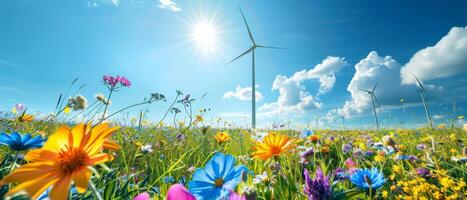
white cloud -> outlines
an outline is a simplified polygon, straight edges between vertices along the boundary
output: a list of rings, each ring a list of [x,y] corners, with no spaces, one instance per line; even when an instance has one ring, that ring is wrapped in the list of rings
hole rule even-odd
[[[289,114],[293,113],[298,114],[302,114],[307,110],[318,108],[322,108],[322,103],[317,101],[314,96],[310,94],[302,83],[305,81],[314,79],[319,81],[320,85],[319,91],[317,95],[324,94],[332,89],[336,80],[335,75],[340,69],[348,64],[344,58],[328,56],[322,63],[316,65],[313,69],[296,72],[291,78],[281,75],[277,75],[272,87],[272,90],[279,90],[279,96],[276,102],[266,103],[259,108],[260,113],[265,113],[268,115],[283,114]]]
[[[119,0],[111,0],[114,5],[117,6],[121,3],[120,2]]]
[[[400,81],[399,74],[400,64],[390,56],[380,57],[376,51],[371,51],[368,56],[355,65],[355,73],[347,88],[351,95],[351,99],[345,102],[343,108],[339,110],[339,114],[348,117],[354,114],[359,114],[370,109],[371,100],[369,94],[359,89],[371,90],[378,81],[379,84],[375,91],[375,96],[380,100],[390,98],[400,98],[401,96],[397,97],[393,97],[400,93]]]
[[[414,54],[408,63],[401,69],[402,83],[405,84],[412,84],[416,82],[410,73],[414,73],[420,80],[430,80],[452,76],[463,72],[467,72],[467,26],[465,27],[453,27],[446,36],[445,36],[433,46],[420,50]]]
[[[182,9],[178,7],[176,3],[171,0],[159,0],[160,3],[158,7],[163,9],[167,9],[172,11],[175,12],[182,11]]]
[[[235,90],[236,91],[229,91],[225,93],[224,93],[223,97],[224,99],[228,99],[232,98],[237,99],[243,101],[250,101],[252,97],[252,88],[250,87],[241,88],[238,84]],[[260,92],[256,90],[255,95],[256,93],[256,101],[261,101],[263,97],[263,96]],[[260,86],[256,85],[256,89],[257,88]]]

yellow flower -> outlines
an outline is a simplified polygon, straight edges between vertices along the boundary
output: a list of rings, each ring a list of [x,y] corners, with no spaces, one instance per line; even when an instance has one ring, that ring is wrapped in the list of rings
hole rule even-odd
[[[389,197],[388,196],[388,192],[387,191],[383,191],[382,193],[382,197],[385,198]]]
[[[450,149],[451,154],[457,154],[457,150],[453,148]]]
[[[450,134],[449,138],[452,140],[456,140],[456,135],[457,134],[453,133],[451,134]]]
[[[296,147],[295,143],[297,139],[292,139],[288,137],[290,136],[278,134],[271,134],[271,133],[265,137],[262,142],[257,142],[256,145],[252,148],[255,150],[252,154],[253,157],[263,159],[263,160],[278,156],[282,153],[284,153]]]
[[[377,162],[382,162],[384,160],[384,156],[378,155],[374,157],[374,160]]]
[[[24,113],[17,119],[21,122],[30,122],[34,120],[34,116],[33,115],[29,115],[29,114]]]
[[[392,169],[394,172],[395,173],[399,173],[403,170],[402,169],[399,165],[394,165],[392,168]]]
[[[64,111],[65,115],[66,114],[70,113],[71,110],[70,107],[66,106],[63,111]]]
[[[16,107],[13,107],[11,110],[12,113],[15,114],[17,113],[17,111]]]
[[[71,129],[66,126],[62,126],[50,137],[42,148],[29,151],[24,157],[29,163],[18,168],[0,181],[0,185],[4,185],[8,183],[19,182],[19,184],[7,193],[7,197],[20,191],[25,191],[34,200],[48,188],[52,187],[48,198],[55,200],[63,200],[67,199],[71,183],[73,182],[78,192],[83,194],[86,190],[91,176],[91,168],[95,165],[104,163],[113,159],[111,155],[102,152],[105,140],[119,128],[109,128],[108,124],[102,124],[93,128],[89,125],[80,124]]]
[[[218,143],[222,143],[227,141],[230,140],[231,140],[231,138],[227,132],[219,132],[215,135],[215,139],[216,139]]]
[[[204,120],[204,118],[200,115],[196,115],[195,118],[195,122],[203,122]]]
[[[321,152],[324,153],[329,153],[330,149],[328,146],[324,146],[322,147],[321,148]]]

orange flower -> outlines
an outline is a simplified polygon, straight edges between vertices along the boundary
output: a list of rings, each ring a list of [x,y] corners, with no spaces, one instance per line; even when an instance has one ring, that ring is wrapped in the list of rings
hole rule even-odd
[[[255,147],[254,145],[254,149],[256,151],[252,153],[252,157],[263,159],[263,160],[268,159],[272,157],[276,157],[283,153],[287,152],[287,151],[292,149],[297,146],[295,145],[296,139],[292,139],[288,137],[290,136],[285,135],[270,133],[270,134],[266,136],[263,140],[263,142],[257,142]]]
[[[28,115],[30,114],[23,113],[19,118],[18,116],[18,120],[21,122],[29,122],[33,121],[34,117],[33,115]]]
[[[330,149],[328,146],[324,146],[322,147],[321,148],[321,152],[324,153],[329,153]]]
[[[311,137],[310,135],[310,139],[313,143],[317,143],[319,139],[320,138],[316,135],[312,135]]]
[[[221,143],[225,142],[229,140],[231,140],[231,138],[227,132],[220,132],[215,135],[215,140],[216,138],[217,142]]]
[[[104,163],[113,159],[111,155],[102,152],[106,138],[111,137],[109,136],[119,128],[111,128],[105,123],[96,126],[92,129],[90,125],[79,124],[72,129],[66,126],[62,126],[50,137],[42,148],[30,151],[25,156],[25,160],[30,162],[18,168],[0,181],[0,186],[8,183],[17,182],[20,183],[6,194],[9,196],[20,191],[25,191],[33,199],[35,199],[48,188],[52,186],[49,196],[50,199],[57,200],[67,199],[72,180],[78,192],[82,193],[86,191],[91,175],[91,168],[95,165]]]

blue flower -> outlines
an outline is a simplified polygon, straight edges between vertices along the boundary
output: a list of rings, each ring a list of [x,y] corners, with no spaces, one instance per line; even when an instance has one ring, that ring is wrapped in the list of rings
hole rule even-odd
[[[302,130],[301,135],[302,138],[308,137],[314,135],[314,134],[313,130],[305,128],[305,129]]]
[[[33,148],[38,148],[42,147],[45,140],[41,136],[37,136],[33,137],[29,134],[20,134],[16,132],[9,134],[4,133],[0,133],[0,144],[8,145],[10,149],[17,151],[27,150]]]
[[[242,181],[243,173],[247,173],[248,169],[243,165],[235,166],[236,161],[234,157],[230,155],[225,155],[221,153],[216,153],[211,160],[208,161],[204,169],[197,168],[191,180],[188,184],[190,192],[197,197],[198,200],[211,200],[224,198],[228,195],[230,190],[235,190],[235,187]]]
[[[166,176],[164,179],[164,183],[168,184],[176,182],[175,181],[175,180],[173,176]]]
[[[357,186],[358,188],[367,190],[371,187],[374,190],[380,188],[386,181],[383,174],[376,168],[373,168],[369,169],[358,169],[351,175],[350,180],[353,184]]]

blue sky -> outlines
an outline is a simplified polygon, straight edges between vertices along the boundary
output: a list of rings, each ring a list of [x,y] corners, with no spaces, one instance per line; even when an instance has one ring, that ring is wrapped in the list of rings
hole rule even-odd
[[[162,92],[171,100],[178,88],[198,99],[207,91],[207,97],[195,105],[199,108],[212,108],[212,117],[221,117],[243,125],[251,110],[247,87],[251,86],[251,61],[249,55],[231,64],[227,63],[251,46],[238,7],[242,9],[256,39],[261,44],[284,47],[284,50],[259,49],[256,53],[258,90],[262,97],[258,104],[258,123],[263,127],[275,122],[291,121],[295,124],[303,124],[318,119],[322,127],[334,127],[344,115],[348,127],[365,127],[373,125],[369,97],[357,89],[363,87],[367,89],[381,81],[375,93],[381,104],[379,115],[385,126],[396,126],[404,119],[411,127],[424,123],[423,107],[412,79],[403,76],[409,72],[417,74],[427,86],[431,111],[439,123],[444,122],[454,100],[459,108],[457,115],[461,115],[467,103],[467,38],[467,2],[463,1],[390,1],[292,1],[221,1],[93,0],[74,1],[0,0],[0,110],[10,110],[15,103],[24,103],[32,110],[46,113],[53,110],[57,97],[76,76],[80,84],[87,83],[81,93],[91,100],[96,92],[107,92],[101,82],[103,74],[127,76],[133,84],[131,88],[119,91],[114,97],[112,110],[140,101],[151,92]],[[216,31],[216,49],[210,52],[198,47],[192,36],[198,24],[204,22],[212,24]],[[160,102],[149,106],[151,120],[158,120],[169,103]],[[400,98],[406,98],[406,114],[402,112]]]

